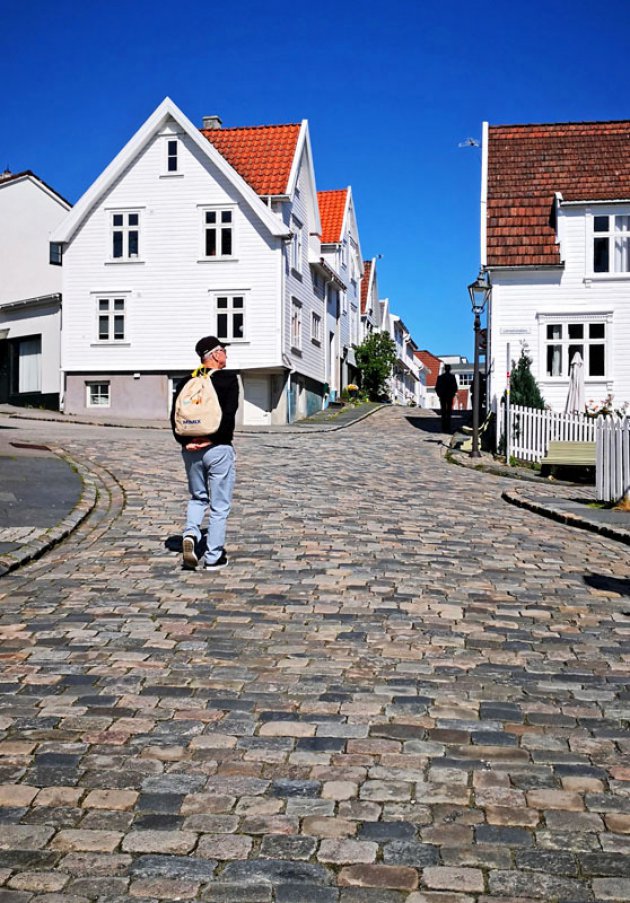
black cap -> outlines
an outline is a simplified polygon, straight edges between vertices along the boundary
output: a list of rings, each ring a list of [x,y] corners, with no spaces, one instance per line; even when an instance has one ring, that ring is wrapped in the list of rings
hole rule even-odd
[[[202,360],[209,354],[218,347],[226,347],[228,343],[221,341],[215,336],[206,336],[198,341],[195,347],[196,352]]]

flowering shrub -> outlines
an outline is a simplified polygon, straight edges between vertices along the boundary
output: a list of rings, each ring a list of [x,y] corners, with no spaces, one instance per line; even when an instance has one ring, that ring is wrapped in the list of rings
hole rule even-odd
[[[588,401],[585,407],[585,412],[588,417],[595,418],[599,416],[615,415],[621,418],[627,415],[630,408],[630,404],[627,400],[620,405],[615,406],[612,392],[601,402],[596,402],[592,399]]]

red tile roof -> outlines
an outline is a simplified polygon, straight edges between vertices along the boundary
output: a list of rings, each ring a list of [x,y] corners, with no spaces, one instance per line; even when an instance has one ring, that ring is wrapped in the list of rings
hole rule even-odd
[[[341,232],[346,205],[348,189],[319,191],[318,198],[322,230],[321,243],[326,244],[341,242],[342,237]]]
[[[630,198],[630,121],[504,126],[490,126],[488,137],[487,260],[489,266],[556,265],[561,263],[553,222],[554,192],[560,192],[565,201],[613,200]]]
[[[430,388],[434,387],[438,376],[440,372],[441,363],[441,359],[426,350],[415,351],[414,353],[424,366],[426,374],[426,386]]]
[[[370,278],[372,267],[372,260],[364,261],[364,274],[361,280],[361,314],[365,314],[367,307],[368,291],[370,283]]]
[[[300,129],[300,124],[201,130],[202,134],[207,138],[230,164],[260,196],[285,194],[293,161]]]

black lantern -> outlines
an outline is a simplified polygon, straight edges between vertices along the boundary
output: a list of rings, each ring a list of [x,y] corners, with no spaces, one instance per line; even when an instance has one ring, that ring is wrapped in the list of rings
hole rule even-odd
[[[480,318],[490,297],[491,287],[487,275],[482,269],[474,282],[467,286],[474,316],[474,364],[473,387],[473,428],[471,458],[481,458],[479,446],[479,422],[480,400],[479,358],[481,325]]]

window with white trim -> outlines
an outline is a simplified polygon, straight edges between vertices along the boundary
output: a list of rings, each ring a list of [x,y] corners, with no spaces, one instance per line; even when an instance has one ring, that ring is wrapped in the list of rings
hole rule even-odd
[[[138,211],[114,211],[110,213],[111,241],[111,259],[116,260],[134,260],[139,258],[140,215]]]
[[[178,157],[179,143],[177,139],[168,139],[166,143],[166,151],[167,155],[166,164],[167,173],[177,173],[179,168]]]
[[[107,380],[100,382],[86,382],[86,407],[109,407],[111,403],[110,384]]]
[[[584,373],[586,377],[606,377],[606,323],[602,321],[592,321],[588,322],[549,322],[545,324],[545,372],[547,377],[569,378],[570,368],[575,353],[579,352],[584,363]]]
[[[630,215],[598,215],[593,215],[593,273],[630,273]]]
[[[321,339],[322,319],[320,315],[312,311],[311,324],[311,338],[314,343],[321,343]]]
[[[230,258],[234,256],[234,212],[232,208],[217,207],[212,209],[204,208],[202,212],[203,218],[203,257],[207,259],[215,259]]]
[[[302,231],[303,227],[301,222],[293,216],[291,229],[292,233],[290,249],[290,267],[298,273],[302,271]]]
[[[291,310],[291,347],[300,351],[302,347],[302,303],[297,299],[292,297]]]
[[[245,297],[243,293],[235,294],[222,293],[215,296],[216,314],[216,334],[219,339],[227,342],[245,340]]]
[[[98,296],[97,301],[98,333],[98,342],[124,342],[126,337],[125,320],[125,299],[121,297],[104,297]]]

